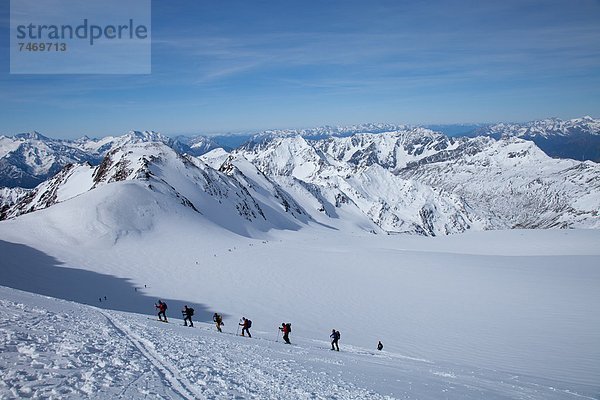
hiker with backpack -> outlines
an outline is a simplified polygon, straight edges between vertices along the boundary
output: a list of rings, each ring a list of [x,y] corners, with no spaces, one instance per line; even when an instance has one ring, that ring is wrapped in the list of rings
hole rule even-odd
[[[338,342],[341,336],[339,331],[336,331],[334,328],[330,337],[332,339],[331,344],[331,350],[335,350],[339,351],[339,347]],[[334,347],[335,345],[335,349]]]
[[[222,332],[221,327],[221,326],[225,324],[222,321],[222,316],[219,314],[215,312],[213,316],[213,321],[215,322],[218,332]]]
[[[286,344],[291,344],[290,340],[289,339],[289,333],[291,333],[291,323],[282,323],[282,326],[278,328],[281,330],[283,334],[283,338]]]
[[[155,304],[155,306],[158,310],[158,317],[160,321],[167,322],[168,322],[166,315],[167,305],[167,304],[159,299],[157,304]],[[164,316],[164,321],[163,320],[162,316],[163,318]]]
[[[188,326],[187,324],[187,322],[188,320],[190,324],[189,326],[192,327],[193,327],[192,317],[194,314],[194,309],[185,305],[183,311],[182,309],[182,313],[184,317],[184,326]]]
[[[381,341],[379,341],[377,346],[377,350],[381,351],[383,348],[383,343],[382,345]]]
[[[242,326],[242,330],[241,335],[245,337],[244,332],[245,330],[247,334],[248,332],[248,337],[252,338],[251,337],[251,333],[250,335],[249,328],[251,327],[252,323],[252,321],[243,317],[242,318],[242,322],[238,324],[241,326]]]

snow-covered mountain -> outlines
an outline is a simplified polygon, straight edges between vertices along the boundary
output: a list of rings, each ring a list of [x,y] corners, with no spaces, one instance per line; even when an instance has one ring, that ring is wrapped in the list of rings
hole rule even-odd
[[[120,136],[110,136],[99,139],[91,139],[85,136],[75,141],[50,139],[37,132],[21,134],[10,137],[0,136],[0,187],[15,187],[32,188],[57,173],[61,168],[70,163],[88,162],[93,165],[98,164],[106,153],[127,143],[157,141],[167,144],[179,153],[200,156],[216,148],[222,147],[231,150],[245,140],[244,148],[269,141],[274,138],[300,136],[308,140],[355,137],[354,142],[362,134],[384,134],[388,132],[408,132],[423,133],[430,130],[416,127],[378,123],[371,123],[348,126],[328,126],[306,129],[291,129],[269,130],[254,134],[203,136],[178,136],[170,138],[153,131],[132,131]],[[586,116],[582,118],[563,120],[555,118],[520,124],[510,124],[504,123],[492,125],[469,125],[474,131],[469,136],[488,136],[498,139],[505,137],[517,137],[533,141],[545,152],[552,157],[585,160],[600,161],[600,120]],[[423,151],[417,147],[414,151]],[[416,146],[423,145],[415,142]]]
[[[155,131],[138,131],[132,130],[121,136],[107,136],[100,139],[91,139],[85,136],[72,142],[71,142],[73,146],[91,154],[100,156],[101,159],[109,152],[114,149],[119,148],[128,144],[150,142],[158,142],[168,144],[170,140],[169,138]]]
[[[563,120],[558,118],[551,118],[542,120],[538,120],[520,124],[508,123],[501,123],[488,126],[483,128],[477,133],[495,137],[512,136],[526,138],[542,137],[547,138],[555,136],[567,136],[575,134],[584,134],[600,136],[600,121],[589,116],[567,120]]]
[[[251,181],[240,171],[230,167],[226,173],[213,169],[197,159],[180,155],[162,142],[139,142],[128,144],[110,151],[99,166],[69,164],[55,176],[22,196],[16,198],[16,202],[4,213],[7,218],[13,217],[49,207],[89,193],[87,198],[90,204],[104,203],[104,196],[111,196],[110,202],[115,206],[105,212],[109,222],[103,221],[105,225],[117,227],[119,213],[129,211],[140,214],[132,229],[142,229],[151,225],[156,214],[173,208],[175,212],[182,207],[188,208],[206,220],[242,235],[248,235],[252,230],[285,229],[297,229],[299,223],[305,223],[310,219],[288,194],[265,177],[261,177],[261,187],[256,187],[256,177]],[[142,206],[131,202],[132,192],[146,192]],[[148,210],[144,210],[149,199],[154,199],[154,204]],[[82,207],[93,208],[80,203],[75,203]],[[110,189],[98,190],[109,185]]]
[[[109,136],[99,139],[91,139],[85,136],[74,141],[52,139],[44,136],[37,132],[21,134],[10,137],[0,136],[0,187],[11,187],[32,188],[54,175],[68,164],[87,163],[94,165],[99,164],[107,153],[115,149],[132,143],[153,142],[165,143],[181,153],[200,155],[219,146],[206,137],[185,138],[181,137],[171,139],[159,133],[152,131],[130,131],[122,136]]]
[[[318,149],[339,161],[347,162],[357,168],[366,167],[374,164],[378,164],[393,173],[406,166],[407,164],[438,153],[445,150],[456,148],[457,144],[456,140],[430,130],[418,127],[395,130],[376,135],[370,134],[359,134],[344,138],[333,138],[316,142],[315,145]]]
[[[325,218],[313,217],[325,224],[331,224],[332,219],[352,220],[365,229],[374,223],[377,227],[373,231],[435,235],[461,232],[471,227],[471,222],[459,198],[441,196],[432,188],[415,181],[405,180],[394,175],[393,170],[405,160],[408,152],[417,158],[428,152],[421,147],[417,148],[412,142],[396,152],[395,146],[411,135],[419,145],[431,144],[432,140],[411,130],[379,135],[373,134],[358,135],[347,138],[330,138],[323,141],[308,141],[300,136],[275,137],[270,140],[250,143],[235,153],[247,159],[266,175],[273,178],[290,192],[297,193],[296,199],[308,210],[319,210]],[[448,138],[438,134],[444,143],[448,146]]]
[[[398,176],[423,182],[445,192],[458,196],[468,204],[472,216],[484,222],[484,229],[538,228],[600,228],[600,167],[597,163],[551,159],[532,142],[514,138],[495,140],[484,136],[472,139],[462,140],[457,147],[408,164],[406,168],[398,171]]]
[[[313,221],[337,228],[359,229],[374,232],[399,232],[434,235],[462,232],[471,226],[460,199],[443,197],[427,186],[398,178],[382,166],[375,164],[357,174],[356,168],[342,161],[321,159],[320,152],[300,136],[280,138],[269,143],[268,149],[242,150],[229,155],[221,150],[219,162],[209,153],[206,158],[213,168],[192,157],[179,155],[162,142],[129,141],[109,152],[99,166],[69,164],[61,172],[24,195],[18,196],[12,195],[5,201],[3,217],[9,218],[48,207],[109,183],[123,181],[150,181],[146,190],[157,191],[208,216],[216,223],[238,233],[247,233],[247,229],[262,230],[274,228],[285,229],[298,229],[300,225]],[[235,215],[243,217],[246,221],[236,221]],[[277,161],[287,164],[278,166]],[[286,165],[293,169],[288,171]]]
[[[307,139],[316,140],[331,137],[346,137],[361,133],[382,133],[391,131],[408,129],[409,125],[399,125],[383,123],[365,123],[356,125],[342,126],[335,126],[327,125],[313,128],[295,129],[280,129],[266,130],[259,133],[254,136],[254,142],[257,138],[266,137],[301,136]]]
[[[519,124],[502,123],[484,127],[475,131],[475,135],[489,136],[494,138],[517,137],[527,140],[531,140],[547,154],[552,157],[559,158],[570,158],[583,161],[588,160],[600,162],[600,120],[585,115],[585,117],[567,120],[563,120],[556,118],[535,121]]]
[[[147,186],[210,216],[215,223],[220,223],[234,231],[263,230],[275,227],[293,229],[312,221],[341,229],[359,229],[372,232],[405,233],[436,236],[462,232],[468,229],[546,228],[569,227],[598,228],[598,209],[600,202],[600,169],[596,163],[550,159],[531,142],[513,138],[494,139],[485,137],[453,139],[422,128],[377,134],[365,134],[311,141],[299,136],[275,136],[250,143],[231,153],[216,149],[200,158],[179,155],[162,141],[131,140],[109,152],[100,165],[70,164],[54,177],[28,192],[3,192],[3,217],[8,218],[45,208],[110,182],[156,180]],[[252,223],[238,226],[230,218],[231,214],[241,216]]]
[[[59,171],[66,165],[72,163],[95,162],[101,159],[101,155],[95,152],[90,152],[67,141],[48,138],[36,132],[31,132],[10,137],[0,136],[0,187],[16,187],[31,188],[51,177]]]
[[[448,234],[471,229],[491,229],[573,227],[599,228],[598,215],[600,204],[599,166],[594,163],[551,159],[531,142],[515,138],[504,138],[497,140],[485,137],[453,139],[422,128],[373,135],[367,134],[309,142],[298,136],[281,138],[251,143],[239,151],[268,176],[289,176],[348,199],[381,228],[388,232],[407,232],[431,235]]]
[[[209,137],[205,136],[177,136],[169,140],[168,145],[181,154],[188,154],[194,156],[200,156],[210,151],[221,147],[218,143]]]
[[[597,163],[550,158],[532,142],[507,134],[496,139],[488,136],[451,138],[424,128],[375,125],[340,129],[337,133],[365,129],[395,129],[387,132],[334,135],[336,131],[329,128],[318,130],[319,135],[330,134],[320,139],[310,139],[315,132],[273,132],[256,136],[238,149],[230,152],[217,148],[205,153],[217,144],[208,140],[192,138],[182,147],[180,139],[173,140],[154,132],[130,132],[126,135],[95,140],[85,138],[69,143],[72,149],[91,158],[104,156],[102,163],[69,162],[60,172],[33,189],[2,189],[0,218],[9,218],[48,207],[112,182],[157,180],[149,188],[189,206],[233,231],[248,234],[249,230],[296,229],[308,223],[318,223],[337,229],[357,229],[374,233],[407,233],[432,236],[459,233],[469,229],[554,228],[599,228],[600,188],[600,168]],[[48,141],[37,134],[19,139],[46,149]],[[11,153],[11,146],[5,145],[5,154]],[[592,120],[585,118],[581,122],[590,125]],[[235,222],[240,215],[246,222]],[[201,157],[193,157],[194,148]]]

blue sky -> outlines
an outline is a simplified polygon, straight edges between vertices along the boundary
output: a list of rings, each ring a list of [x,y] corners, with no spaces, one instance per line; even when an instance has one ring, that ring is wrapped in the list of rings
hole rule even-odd
[[[234,132],[263,129],[377,122],[422,124],[472,122],[523,121],[553,116],[571,118],[586,115],[600,117],[600,0],[532,1],[354,1],[250,1],[152,0],[152,75],[10,75],[8,53],[9,1],[2,1],[0,13],[0,122],[0,135],[37,130],[49,136],[67,138],[120,134],[130,129],[156,130],[168,135]]]

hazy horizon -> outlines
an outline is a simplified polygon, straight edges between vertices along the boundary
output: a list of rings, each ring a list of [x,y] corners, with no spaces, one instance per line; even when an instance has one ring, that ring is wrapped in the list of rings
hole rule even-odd
[[[184,132],[159,131],[155,129],[143,129],[133,128],[118,132],[109,132],[101,133],[96,135],[83,133],[79,135],[72,135],[68,136],[53,132],[49,132],[39,129],[33,129],[17,132],[0,132],[0,136],[12,137],[17,135],[37,132],[46,137],[54,139],[75,140],[86,136],[92,138],[101,138],[109,136],[120,136],[132,131],[137,131],[142,132],[146,131],[159,133],[168,137],[186,136],[190,137],[197,136],[240,136],[258,134],[266,131],[293,130],[308,130],[329,127],[347,127],[374,124],[396,125],[400,126],[404,125],[416,127],[423,127],[436,131],[436,127],[442,133],[452,136],[458,134],[445,132],[444,128],[461,127],[459,126],[470,127],[484,126],[502,123],[507,123],[522,124],[534,121],[558,118],[562,120],[570,120],[588,117],[599,119],[592,115],[582,115],[565,118],[560,118],[555,116],[551,116],[534,120],[518,121],[493,121],[471,122],[441,123],[418,123],[384,122],[380,121],[374,122],[366,122],[350,124],[327,124],[310,126],[290,127],[281,127],[251,128],[233,131],[222,130],[212,131],[205,131],[200,129]]]

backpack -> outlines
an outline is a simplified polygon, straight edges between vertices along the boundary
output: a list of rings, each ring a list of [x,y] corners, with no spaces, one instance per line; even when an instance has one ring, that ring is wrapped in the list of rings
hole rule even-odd
[[[162,302],[162,304],[164,308],[165,312],[166,311],[168,307],[167,308],[167,303],[166,302]]]
[[[252,321],[248,319],[246,320],[247,328],[250,328],[252,325]]]
[[[194,314],[194,309],[190,307],[189,309],[188,307],[188,314],[191,316],[195,315]]]
[[[336,336],[335,336],[338,341],[341,337],[341,335],[339,331],[336,331]]]
[[[287,329],[287,332],[290,333],[291,333],[292,329],[291,331],[291,323],[287,323],[286,325]]]

